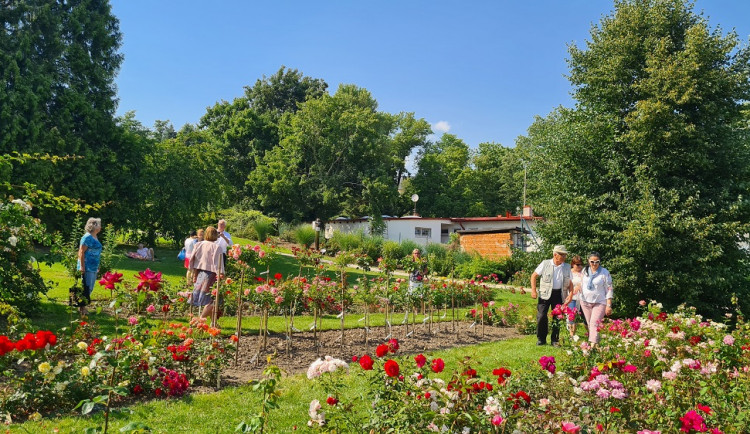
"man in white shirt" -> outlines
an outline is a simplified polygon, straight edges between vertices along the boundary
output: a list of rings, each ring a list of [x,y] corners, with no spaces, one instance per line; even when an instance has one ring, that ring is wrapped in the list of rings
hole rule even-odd
[[[573,290],[571,278],[571,266],[565,262],[568,253],[564,245],[556,245],[553,249],[553,259],[542,261],[531,275],[531,296],[536,299],[539,294],[537,309],[537,345],[545,345],[548,332],[548,310],[562,304],[569,292]],[[552,345],[559,345],[559,329],[552,329],[551,340]],[[537,277],[541,277],[540,284],[540,294],[537,293]]]
[[[226,266],[226,255],[228,248],[232,246],[233,244],[231,236],[226,230],[226,222],[224,219],[220,219],[217,224],[218,238],[215,242],[220,246],[223,256],[225,264]]]

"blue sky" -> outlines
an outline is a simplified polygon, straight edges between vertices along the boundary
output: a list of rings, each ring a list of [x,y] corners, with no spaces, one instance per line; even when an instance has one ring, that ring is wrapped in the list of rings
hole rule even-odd
[[[567,74],[567,43],[584,44],[591,26],[612,10],[612,2],[595,0],[475,1],[282,1],[112,0],[113,12],[119,19],[124,41],[120,51],[126,56],[117,79],[120,114],[134,109],[138,120],[150,127],[156,119],[172,121],[176,128],[198,121],[210,105],[242,95],[244,86],[253,85],[258,78],[275,73],[282,65],[298,69],[308,76],[325,79],[332,93],[342,83],[351,83],[368,89],[379,103],[379,109],[390,113],[411,112],[431,123],[436,133],[451,132],[471,146],[490,141],[512,146],[518,136],[524,134],[536,115],[544,116],[558,105],[572,106]],[[743,0],[698,0],[695,9],[704,11],[713,26],[720,25],[725,32],[734,28],[746,43],[750,34],[750,2]]]

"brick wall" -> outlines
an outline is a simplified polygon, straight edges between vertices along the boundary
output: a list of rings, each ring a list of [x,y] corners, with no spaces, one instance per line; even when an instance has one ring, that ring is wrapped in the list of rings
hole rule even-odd
[[[460,244],[463,251],[470,253],[475,252],[479,253],[483,257],[493,259],[510,256],[512,243],[510,233],[484,233],[470,234],[464,233],[460,235]]]

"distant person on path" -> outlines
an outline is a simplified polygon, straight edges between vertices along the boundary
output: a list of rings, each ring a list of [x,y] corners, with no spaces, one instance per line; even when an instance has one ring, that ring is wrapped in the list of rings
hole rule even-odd
[[[226,222],[224,219],[220,219],[217,224],[218,238],[215,242],[220,246],[223,256],[224,265],[226,265],[226,255],[228,248],[232,246],[233,244],[231,236],[226,230]]]
[[[410,272],[409,281],[409,294],[413,293],[421,288],[423,284],[423,281],[427,273],[427,266],[426,261],[422,258],[420,249],[415,248],[412,253],[413,270]]]
[[[548,313],[551,306],[563,305],[563,298],[567,298],[573,287],[571,280],[571,266],[565,262],[568,252],[564,245],[556,245],[553,249],[553,259],[543,260],[531,275],[531,297],[536,299],[539,294],[537,307],[537,345],[545,345],[549,324]],[[551,336],[551,344],[555,346],[559,345],[559,330],[553,328]],[[537,291],[537,280],[541,276],[539,293]]]
[[[95,284],[98,271],[100,264],[100,258],[103,246],[96,236],[101,231],[102,227],[100,218],[89,218],[85,226],[85,232],[80,241],[78,254],[77,269],[81,272],[83,285],[83,296],[88,304],[91,299],[91,295]],[[80,306],[80,313],[83,315],[87,314],[85,306]]]
[[[194,247],[189,265],[190,269],[196,271],[193,275],[194,290],[190,302],[193,306],[204,307],[200,315],[201,318],[210,318],[212,322],[212,327],[216,326],[213,320],[213,313],[214,303],[212,295],[212,288],[217,279],[223,277],[224,269],[224,263],[222,257],[221,246],[216,242],[218,235],[216,228],[208,227],[205,232],[205,242],[200,242]],[[219,301],[220,308],[222,303],[222,299],[220,296]],[[219,316],[219,312],[216,313],[217,320]]]
[[[571,280],[573,287],[573,291],[570,292],[565,300],[564,304],[576,313],[577,317],[580,310],[579,295],[581,290],[582,278],[583,262],[580,256],[576,255],[571,260],[570,264],[571,266]],[[571,322],[570,318],[567,318],[567,327],[571,337],[575,336],[576,325],[575,317]]]
[[[611,305],[613,296],[612,278],[608,270],[601,266],[601,255],[597,252],[591,252],[588,257],[588,264],[584,269],[582,273],[582,290],[580,296],[581,306],[588,324],[589,334],[589,342],[594,345],[598,343],[599,339],[598,326],[603,319],[605,315],[611,315],[612,311]]]
[[[192,271],[189,266],[190,260],[192,256],[193,249],[198,241],[197,231],[194,230],[190,232],[189,237],[185,239],[184,243],[185,255],[184,266],[187,270],[186,277],[187,282],[191,282]]]

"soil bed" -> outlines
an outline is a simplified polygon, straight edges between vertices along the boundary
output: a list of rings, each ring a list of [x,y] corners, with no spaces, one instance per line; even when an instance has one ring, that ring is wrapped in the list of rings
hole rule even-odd
[[[265,366],[267,355],[277,353],[274,363],[281,368],[285,375],[293,375],[307,371],[310,364],[319,357],[329,355],[350,362],[353,355],[361,356],[366,353],[374,357],[374,350],[377,345],[386,341],[386,327],[370,327],[369,345],[365,345],[365,328],[345,329],[345,344],[342,351],[340,340],[341,330],[329,330],[318,332],[319,349],[315,348],[313,333],[308,331],[293,334],[292,347],[287,355],[286,338],[284,334],[271,333],[267,338],[266,352],[259,353],[259,336],[243,336],[239,343],[239,360],[237,366],[232,360],[222,374],[222,385],[239,385],[260,377]],[[433,323],[429,333],[427,324],[418,324],[415,329],[411,326],[400,325],[391,327],[391,338],[398,339],[400,347],[398,355],[415,354],[513,338],[523,336],[513,328],[485,326],[483,337],[481,325],[477,324],[473,327],[467,322],[463,321],[456,323],[457,333],[453,331],[451,322]]]

